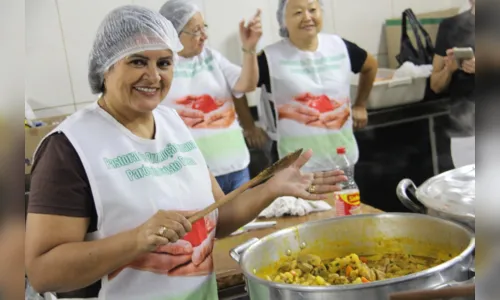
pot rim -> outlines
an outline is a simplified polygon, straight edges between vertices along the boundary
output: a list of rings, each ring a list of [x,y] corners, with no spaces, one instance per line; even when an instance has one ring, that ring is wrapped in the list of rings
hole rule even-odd
[[[290,290],[296,292],[313,292],[319,289],[323,292],[335,291],[358,290],[368,288],[372,288],[406,282],[417,278],[424,277],[448,268],[464,259],[472,253],[475,247],[475,236],[472,230],[461,224],[441,218],[417,213],[380,213],[376,214],[366,214],[346,216],[311,221],[287,228],[282,229],[266,236],[260,239],[245,250],[241,256],[239,264],[246,278],[264,285],[270,286],[274,288]],[[369,216],[374,216],[383,218],[406,217],[426,218],[431,219],[457,227],[465,231],[469,234],[470,240],[468,246],[457,256],[437,266],[419,272],[404,276],[367,283],[358,284],[323,286],[306,286],[290,284],[278,283],[259,278],[252,272],[242,267],[246,258],[251,251],[267,240],[271,239],[286,232],[290,232],[303,227],[307,224],[314,224],[325,223],[333,219],[340,220],[347,218],[365,218]]]

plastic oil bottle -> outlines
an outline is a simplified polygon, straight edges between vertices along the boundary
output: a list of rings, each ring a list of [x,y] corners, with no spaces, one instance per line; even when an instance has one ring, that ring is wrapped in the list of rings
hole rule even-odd
[[[340,183],[342,190],[334,193],[335,201],[336,212],[337,216],[345,216],[359,214],[361,213],[360,200],[360,194],[359,189],[354,179],[354,164],[350,162],[347,156],[345,147],[338,147],[337,150],[337,157],[336,164],[338,169],[343,170],[346,177],[347,177],[347,181]]]

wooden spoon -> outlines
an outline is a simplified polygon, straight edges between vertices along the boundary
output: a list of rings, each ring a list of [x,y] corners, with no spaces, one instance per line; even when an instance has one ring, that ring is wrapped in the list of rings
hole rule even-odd
[[[449,287],[440,289],[428,290],[419,290],[409,291],[394,293],[390,295],[390,300],[422,300],[445,299],[459,297],[469,297],[475,295],[475,284],[469,284],[463,285]]]
[[[248,189],[256,186],[260,184],[271,177],[278,172],[290,166],[299,158],[302,153],[303,149],[299,149],[294,152],[289,154],[278,161],[271,166],[260,173],[255,177],[238,188],[226,195],[220,200],[215,202],[211,205],[199,211],[187,219],[192,223],[195,222],[226,203],[232,200]]]

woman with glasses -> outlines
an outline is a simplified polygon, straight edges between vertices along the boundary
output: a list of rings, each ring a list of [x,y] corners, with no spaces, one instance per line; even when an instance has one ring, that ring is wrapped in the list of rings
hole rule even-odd
[[[190,1],[184,0],[170,0],[164,4],[160,11],[162,15],[172,22],[179,35],[180,40],[184,48],[179,54],[179,60],[176,65],[171,89],[163,104],[175,109],[190,129],[207,162],[209,168],[226,194],[230,192],[249,180],[248,166],[250,161],[250,157],[236,112],[240,113],[239,109],[245,109],[248,117],[248,110],[245,99],[238,99],[233,102],[233,98],[242,98],[245,92],[249,92],[255,89],[258,79],[258,67],[255,48],[262,34],[261,29],[260,10],[245,27],[244,20],[240,24],[239,31],[244,55],[242,68],[233,64],[215,50],[204,45],[207,39],[206,26],[203,16],[197,5]]]

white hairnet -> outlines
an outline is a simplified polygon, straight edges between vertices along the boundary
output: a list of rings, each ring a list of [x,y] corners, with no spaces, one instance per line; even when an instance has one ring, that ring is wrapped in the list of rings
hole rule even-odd
[[[157,50],[170,49],[175,54],[183,49],[182,45],[175,30],[170,22],[157,12],[140,6],[130,5],[126,5],[113,10],[104,19],[98,29],[94,43],[89,56],[89,64],[88,77],[91,89],[94,94],[103,92],[104,73],[113,65],[118,61],[129,55],[140,52],[150,50]]]
[[[285,18],[286,6],[288,2],[288,0],[279,0],[278,9],[276,14],[279,25],[279,35],[282,37],[289,37],[289,33],[286,27]],[[321,9],[323,9],[323,0],[317,0],[320,5]]]
[[[184,28],[189,21],[196,13],[200,11],[199,7],[192,1],[188,0],[168,0],[160,9],[160,14],[162,15],[170,21],[179,34]]]

